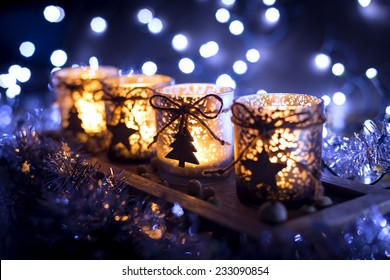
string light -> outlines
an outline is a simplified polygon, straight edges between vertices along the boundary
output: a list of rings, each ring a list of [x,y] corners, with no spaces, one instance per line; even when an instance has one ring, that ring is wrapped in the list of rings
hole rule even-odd
[[[53,66],[61,67],[62,66],[66,63],[67,59],[67,55],[65,51],[61,50],[54,50],[50,57],[50,60]]]
[[[234,21],[230,23],[229,28],[230,32],[234,35],[240,35],[242,34],[244,30],[244,26],[242,22],[238,20],[234,20]]]
[[[332,66],[332,73],[336,76],[340,76],[344,74],[345,70],[345,69],[344,65],[340,63],[337,63]]]
[[[325,54],[321,53],[315,56],[315,65],[320,69],[327,69],[330,65],[331,61],[329,56]]]
[[[64,18],[65,17],[65,13],[63,9],[59,6],[50,5],[50,6],[45,7],[44,11],[43,12],[44,17],[48,22],[55,23],[61,22]]]
[[[249,49],[246,53],[246,58],[249,62],[254,63],[258,61],[259,61],[260,57],[260,52],[258,50],[254,49]]]
[[[152,11],[146,8],[139,10],[138,14],[137,15],[138,21],[143,24],[147,24],[153,19],[153,15]]]
[[[163,29],[163,25],[162,21],[158,18],[153,18],[148,24],[148,28],[151,33],[156,34],[160,33]]]
[[[272,8],[268,8],[265,13],[265,17],[268,22],[270,23],[274,23],[278,22],[278,21],[280,17],[280,13],[278,9],[273,7]]]
[[[226,74],[222,74],[217,78],[216,83],[218,86],[222,86],[227,87],[236,88],[236,82],[232,79],[230,75]]]
[[[193,72],[195,68],[195,64],[194,63],[191,59],[187,58],[182,58],[179,62],[178,64],[179,68],[183,73],[188,74],[192,73]]]
[[[182,34],[178,34],[174,36],[172,40],[172,45],[175,50],[180,51],[185,50],[187,48],[188,44],[188,40],[186,36]]]
[[[378,72],[377,71],[375,68],[370,68],[366,70],[366,74],[365,72],[367,78],[372,79],[376,77]]]
[[[333,94],[332,101],[333,99],[334,104],[341,106],[342,105],[346,102],[346,98],[345,94],[339,91],[340,92],[336,92]]]
[[[368,7],[371,3],[371,0],[358,0],[358,2],[360,5],[361,6],[364,8]]]
[[[101,33],[105,31],[107,27],[107,23],[106,20],[101,17],[95,17],[91,20],[90,25],[91,29],[95,32],[97,33]]]
[[[26,41],[20,44],[19,50],[22,56],[26,57],[30,57],[34,54],[35,50],[35,46],[32,42],[28,41]]]
[[[210,41],[202,45],[201,46],[199,50],[200,55],[205,58],[208,58],[213,56],[217,54],[219,50],[219,45],[214,41]]]
[[[157,66],[154,62],[150,61],[145,62],[142,66],[142,72],[146,75],[154,75],[157,71]]]
[[[230,13],[227,9],[223,8],[219,8],[215,14],[215,16],[218,22],[223,23],[225,23],[229,21],[230,17]]]
[[[322,98],[325,106],[328,106],[330,104],[331,100],[331,99],[328,95],[324,95],[320,98]]]
[[[244,61],[240,60],[236,61],[235,61],[233,65],[233,69],[235,73],[240,75],[244,74],[247,70],[247,65]]]

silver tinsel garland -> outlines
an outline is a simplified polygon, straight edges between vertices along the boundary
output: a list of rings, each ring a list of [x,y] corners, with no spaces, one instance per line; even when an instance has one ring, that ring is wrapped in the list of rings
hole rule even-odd
[[[373,184],[377,182],[390,170],[390,124],[385,120],[374,119],[374,120],[365,121],[363,129],[359,133],[355,133],[352,137],[333,136],[324,140],[322,157],[324,163],[335,175],[368,184]]]

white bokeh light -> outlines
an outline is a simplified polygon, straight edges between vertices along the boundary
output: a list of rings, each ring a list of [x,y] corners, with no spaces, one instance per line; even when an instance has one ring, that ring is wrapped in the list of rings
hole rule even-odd
[[[268,6],[271,6],[275,4],[276,0],[263,0],[263,3]]]
[[[19,95],[21,91],[21,87],[19,85],[15,84],[13,85],[6,90],[6,94],[8,98],[13,98],[18,95]]]
[[[339,106],[344,104],[346,101],[346,97],[344,93],[340,92],[335,92],[333,95],[332,99],[334,103],[334,104],[339,105]]]
[[[227,6],[231,6],[234,5],[235,1],[236,0],[221,0],[222,3]]]
[[[66,63],[67,59],[67,55],[65,51],[61,50],[54,50],[50,57],[50,60],[53,66],[60,67],[64,65]]]
[[[163,25],[162,21],[158,18],[153,18],[148,24],[148,28],[151,33],[156,34],[160,33],[163,29]]]
[[[175,50],[180,51],[185,50],[187,48],[188,44],[188,40],[186,36],[182,34],[178,34],[174,36],[172,40],[172,45]]]
[[[17,78],[10,74],[3,74],[1,75],[0,76],[0,86],[4,88],[8,88],[11,87],[16,84],[17,80],[15,79]]]
[[[142,72],[146,75],[154,75],[157,71],[157,66],[154,62],[150,61],[145,62],[142,66]]]
[[[89,59],[89,64],[91,68],[96,70],[96,68],[97,70],[99,66],[99,62],[97,58],[98,57],[93,56]]]
[[[329,56],[325,54],[321,53],[319,54],[317,54],[315,58],[315,65],[320,69],[326,69],[330,66],[331,60]]]
[[[139,10],[138,14],[137,15],[138,21],[143,24],[146,24],[150,22],[153,18],[153,14],[151,10],[146,8]]]
[[[386,109],[386,114],[389,115],[390,115],[390,106],[387,106]]]
[[[17,78],[19,74],[19,73],[22,68],[20,65],[14,64],[16,65],[11,65],[8,70],[8,73],[14,77]]]
[[[210,41],[204,44],[200,47],[199,52],[202,57],[207,58],[211,57],[217,54],[219,50],[219,45],[214,41]]]
[[[244,30],[244,26],[242,22],[238,20],[234,20],[234,21],[230,23],[229,28],[230,32],[234,35],[240,35],[242,34]]]
[[[325,138],[328,136],[328,131],[326,127],[324,125],[322,132],[322,137]]]
[[[260,57],[260,52],[256,49],[249,49],[246,53],[246,58],[249,62],[254,63],[258,61],[259,61]]]
[[[182,58],[179,62],[178,64],[179,68],[183,73],[188,74],[192,73],[193,72],[195,68],[195,64],[194,63],[191,59],[187,58]]]
[[[222,86],[227,87],[236,88],[236,82],[227,74],[222,74],[217,78],[216,83],[218,86]]]
[[[51,6],[46,6],[43,12],[44,17],[48,22],[55,23],[61,22],[64,18],[65,17],[65,13],[63,9],[59,6],[49,5]]]
[[[376,69],[374,68],[370,68],[366,70],[366,74],[365,72],[367,78],[372,79],[376,77],[378,73]]]
[[[240,60],[236,61],[235,61],[233,65],[233,69],[235,73],[240,75],[244,74],[247,70],[248,69],[247,65],[244,61]]]
[[[371,0],[358,0],[358,2],[360,5],[361,6],[365,8],[369,6],[371,4]]]
[[[105,19],[101,17],[96,17],[92,19],[90,23],[90,26],[93,31],[97,33],[101,33],[105,31],[107,28],[107,23]]]
[[[345,69],[344,65],[340,63],[337,63],[332,66],[332,73],[336,76],[340,76],[344,74],[345,70]]]
[[[34,54],[35,50],[35,46],[32,42],[26,41],[22,43],[21,44],[19,48],[20,53],[25,57],[30,57]]]
[[[26,67],[23,67],[19,70],[18,75],[17,77],[16,77],[19,82],[24,83],[31,79],[31,73],[30,69]]]
[[[229,21],[230,17],[230,12],[228,10],[224,8],[219,8],[221,9],[218,9],[215,15],[216,18],[218,22],[223,23],[225,23]]]
[[[268,8],[265,13],[265,17],[267,21],[271,23],[275,23],[279,20],[280,16],[280,14],[279,10],[273,7],[272,8]]]
[[[256,93],[257,94],[262,94],[267,93],[267,91],[263,89],[259,89]]]
[[[331,100],[331,99],[328,95],[324,95],[320,98],[322,98],[325,106],[328,106],[330,104]]]

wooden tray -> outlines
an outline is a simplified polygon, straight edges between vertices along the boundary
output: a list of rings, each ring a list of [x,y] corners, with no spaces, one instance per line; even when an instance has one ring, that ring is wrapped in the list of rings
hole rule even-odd
[[[153,179],[157,176],[148,165],[148,172],[150,179],[136,174],[137,165],[124,165],[110,162],[104,157],[94,157],[89,159],[90,163],[100,165],[100,170],[106,173],[123,171],[125,183],[132,187],[172,203],[177,203],[183,208],[199,215],[204,218],[235,231],[245,233],[254,238],[258,238],[262,231],[272,231],[274,235],[278,235],[282,238],[288,233],[294,232],[299,233],[309,232],[312,227],[320,225],[330,227],[339,228],[357,218],[370,213],[375,208],[384,214],[390,213],[390,189],[386,179],[380,184],[374,186],[366,185],[332,175],[324,172],[321,180],[325,190],[325,194],[333,199],[333,205],[310,214],[305,214],[298,210],[289,210],[287,222],[276,225],[272,225],[262,222],[258,217],[258,210],[244,205],[239,201],[236,195],[234,173],[224,181],[216,183],[213,187],[217,197],[222,203],[217,206],[196,197],[187,194],[186,187],[175,185],[166,186]]]

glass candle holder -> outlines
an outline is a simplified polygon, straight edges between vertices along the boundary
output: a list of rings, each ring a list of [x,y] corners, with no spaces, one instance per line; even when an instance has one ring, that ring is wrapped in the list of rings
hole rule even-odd
[[[275,200],[283,202],[287,205],[294,206],[313,201],[320,188],[320,174],[323,124],[325,120],[323,102],[321,98],[303,94],[276,93],[259,94],[244,96],[236,99],[232,107],[232,119],[234,126],[235,161],[236,185],[238,198],[244,203],[250,205],[259,205],[262,201]]]
[[[149,102],[149,98],[153,95],[153,87],[173,84],[175,82],[171,77],[157,74],[149,76],[140,74],[135,75],[110,77],[103,80],[104,98],[106,106],[107,127],[110,133],[108,144],[108,155],[110,159],[114,161],[143,160],[149,159],[155,154],[154,147],[149,147],[149,143],[153,142],[153,138],[156,133],[156,126],[155,113]]]
[[[94,151],[103,149],[106,128],[105,105],[102,99],[103,95],[101,80],[110,76],[118,75],[118,69],[111,66],[99,66],[98,68],[86,67],[64,68],[52,73],[51,82],[57,98],[57,102],[61,116],[61,127],[64,133],[68,138],[77,139],[78,142],[87,143],[89,148]],[[91,141],[92,139],[98,142]]]
[[[206,170],[222,168],[233,159],[233,129],[230,121],[231,115],[230,108],[234,95],[234,89],[227,87],[220,87],[213,84],[190,83],[188,84],[180,84],[156,89],[155,94],[150,100],[151,104],[156,110],[157,119],[156,152],[159,165],[159,171],[160,177],[178,185],[187,183],[189,179],[197,179],[206,184],[223,176],[216,174],[205,174]]]

